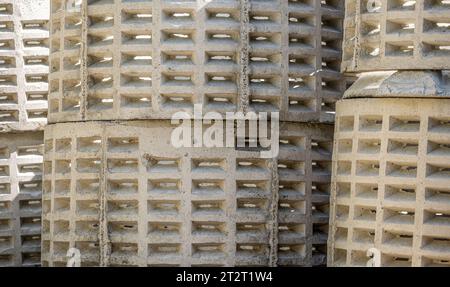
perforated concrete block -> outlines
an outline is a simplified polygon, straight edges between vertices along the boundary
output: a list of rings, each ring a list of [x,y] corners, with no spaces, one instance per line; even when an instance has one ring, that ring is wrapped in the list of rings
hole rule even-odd
[[[43,131],[18,134],[0,134],[0,267],[13,266],[40,266],[41,226],[42,161]]]
[[[345,4],[346,11],[344,27],[344,45],[342,69],[347,72],[374,71],[379,70],[450,69],[450,5],[449,0],[347,0]]]
[[[66,266],[67,250],[73,247],[81,251],[81,266],[213,266],[258,266],[293,265],[308,266],[325,264],[331,167],[332,125],[281,124],[280,153],[277,159],[261,159],[259,149],[211,148],[174,148],[169,141],[174,127],[167,121],[153,120],[116,123],[97,122],[50,125],[46,127],[43,193],[43,221],[42,262],[44,266]]]
[[[173,113],[180,110],[192,112],[194,104],[202,104],[204,111],[279,111],[282,120],[295,121],[334,121],[334,102],[340,98],[346,86],[340,73],[343,12],[343,1],[333,0],[317,1],[313,0],[291,1],[222,0],[206,1],[144,1],[140,0],[120,1],[83,1],[78,7],[61,0],[52,0],[51,25],[51,62],[49,122],[59,122],[89,120],[146,119],[170,119]]]
[[[369,258],[366,253],[372,246],[381,253],[381,266],[449,266],[450,256],[450,99],[425,99],[405,98],[387,99],[350,99],[338,101],[334,145],[328,266],[365,266]]]
[[[49,53],[48,44],[49,33],[48,29],[49,23],[49,1],[43,0],[0,0],[0,132],[35,130],[42,130],[47,121],[48,67],[48,57]]]

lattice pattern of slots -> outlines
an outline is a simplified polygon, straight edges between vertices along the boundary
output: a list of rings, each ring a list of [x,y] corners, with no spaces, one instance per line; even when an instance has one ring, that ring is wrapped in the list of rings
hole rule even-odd
[[[52,0],[51,15],[51,65],[49,122],[88,120],[135,119],[169,119],[176,110],[192,113],[195,104],[201,104],[204,111],[280,111],[282,119],[292,121],[334,121],[334,103],[343,93],[345,85],[339,72],[341,55],[343,12],[343,0],[300,0],[280,1],[232,0],[210,1],[201,4],[197,1],[161,1],[123,0],[87,1],[88,5],[70,5],[62,0]]]
[[[42,180],[42,166],[43,158],[42,154],[43,132],[29,132],[26,134],[2,134],[0,141],[0,267],[25,266],[40,266],[41,229],[41,202]]]
[[[301,124],[285,124],[285,131],[281,133],[280,160],[261,159],[258,151],[229,148],[173,148],[170,144],[170,136],[174,127],[167,122],[151,121],[116,124],[99,123],[59,124],[46,127],[43,192],[43,221],[42,262],[44,266],[65,266],[67,250],[73,246],[81,250],[81,265],[140,266],[203,266],[208,265],[231,266],[304,265],[322,264],[324,247],[327,217],[327,185],[331,181],[328,169],[331,159],[329,147],[331,139],[322,134],[331,134],[332,126],[309,126]]]
[[[326,266],[329,211],[332,141],[332,126],[324,126],[311,128],[301,125],[282,125],[280,131],[280,152],[277,159],[278,189],[278,237],[277,266]]]
[[[35,0],[31,8],[29,3],[22,0],[0,0],[0,132],[32,130],[41,130],[47,121],[48,57],[49,53],[48,44],[49,33],[48,29],[49,5],[46,0]]]
[[[450,0],[381,0],[377,1],[359,0],[347,0],[346,5],[346,12],[344,26],[344,33],[343,70],[352,72],[363,71],[413,69],[450,69]]]
[[[328,261],[330,266],[352,266],[365,265],[369,259],[366,255],[368,248],[376,247],[381,253],[381,266],[449,266],[450,262],[450,106],[450,99],[352,99],[337,102],[337,123],[334,144],[330,231]]]

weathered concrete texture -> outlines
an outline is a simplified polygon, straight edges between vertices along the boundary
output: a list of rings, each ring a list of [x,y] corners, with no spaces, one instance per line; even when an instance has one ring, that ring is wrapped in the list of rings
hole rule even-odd
[[[259,149],[213,148],[174,148],[169,139],[174,128],[168,121],[150,121],[63,123],[46,126],[44,170],[42,265],[47,266],[63,266],[67,263],[66,251],[73,246],[81,250],[81,265],[88,266],[204,266],[208,265],[231,266],[322,265],[326,263],[326,248],[331,167],[332,125],[281,124],[279,157],[275,159],[260,159]]]
[[[338,102],[334,144],[329,246],[328,266],[364,266],[369,259],[366,254],[369,248],[376,247],[381,253],[381,266],[449,266],[450,260],[450,99],[423,99],[403,98],[389,99],[346,99]]]
[[[9,132],[33,130],[42,130],[47,121],[48,69],[48,57],[49,53],[48,44],[49,33],[48,29],[49,9],[49,2],[45,0],[0,0],[0,132]]]
[[[66,1],[52,0],[51,27],[51,60],[49,121],[53,123],[86,120],[155,119],[170,119],[175,111],[192,112],[194,104],[203,104],[203,111],[216,111],[222,113],[229,111],[279,111],[282,120],[295,121],[334,121],[334,102],[342,96],[345,86],[340,70],[343,12],[343,1],[334,0],[318,1],[260,1],[252,0],[174,1],[144,1],[140,0],[116,1],[83,1],[86,5],[68,7]]]
[[[450,15],[449,2],[445,0],[422,0],[418,1],[398,0],[380,0],[376,1],[346,0],[346,12],[344,26],[344,45],[342,70],[348,72],[374,71],[381,70],[450,69]]]
[[[417,98],[450,98],[450,79],[448,71],[383,71],[379,72],[369,72],[360,74],[358,80],[344,93],[344,98],[375,98],[379,97],[398,98],[404,97]]]
[[[41,201],[42,179],[42,163],[43,131],[16,134],[0,134],[0,267],[11,266],[40,266],[41,231]]]

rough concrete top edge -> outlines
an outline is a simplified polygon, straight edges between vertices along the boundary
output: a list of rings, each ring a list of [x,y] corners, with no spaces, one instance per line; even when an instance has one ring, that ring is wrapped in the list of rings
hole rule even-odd
[[[45,122],[40,122],[23,124],[17,123],[4,123],[0,122],[0,136],[3,134],[17,134],[31,132],[35,132],[44,131],[46,124]]]
[[[450,71],[433,71],[382,71],[361,73],[355,82],[344,94],[344,99],[353,98],[403,97],[410,98],[450,98]]]
[[[356,74],[372,72],[376,71],[379,72],[387,72],[395,70],[396,71],[429,71],[436,70],[434,71],[446,70],[450,70],[450,64],[447,63],[447,61],[441,61],[442,63],[431,65],[425,66],[427,65],[410,65],[408,61],[411,59],[402,59],[406,62],[397,62],[389,66],[376,65],[371,63],[366,64],[361,67],[353,67],[351,60],[342,60],[340,68],[340,72],[344,74],[354,75]]]
[[[39,20],[37,19],[48,20],[50,17],[50,1],[48,0],[14,0],[18,2],[18,6],[20,10],[20,18],[23,20]]]

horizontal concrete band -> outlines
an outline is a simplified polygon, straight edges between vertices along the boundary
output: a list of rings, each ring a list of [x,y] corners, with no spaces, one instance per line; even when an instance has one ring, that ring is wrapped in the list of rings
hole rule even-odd
[[[331,173],[331,150],[333,129],[331,125],[282,124],[280,130],[280,154],[274,159],[262,159],[259,151],[231,148],[174,148],[169,140],[174,129],[169,121],[147,121],[64,123],[46,126],[43,192],[43,235],[42,260],[43,266],[63,266],[67,263],[66,251],[73,246],[81,250],[81,265],[122,266],[204,266],[208,265],[231,266],[308,266],[325,264],[328,223],[329,186]]]
[[[343,1],[310,1],[304,2],[240,0],[205,1],[201,6],[198,1],[89,1],[87,6],[67,6],[64,1],[52,2],[51,25],[51,73],[49,79],[49,123],[90,120],[170,119],[175,111],[185,111],[192,113],[195,104],[201,104],[204,110],[217,112],[278,111],[282,120],[301,122],[332,122],[334,118],[334,104],[342,95],[345,89],[345,82],[340,70],[343,12]]]
[[[449,266],[450,260],[450,99],[378,99],[349,99],[338,102],[337,109],[333,159],[328,262],[328,266],[365,266],[369,260],[367,252],[371,247],[379,251],[381,266]]]
[[[356,81],[347,90],[344,95],[344,99],[353,98],[450,98],[450,75],[449,71],[380,71],[378,72],[371,72],[361,73]]]

